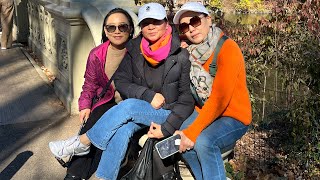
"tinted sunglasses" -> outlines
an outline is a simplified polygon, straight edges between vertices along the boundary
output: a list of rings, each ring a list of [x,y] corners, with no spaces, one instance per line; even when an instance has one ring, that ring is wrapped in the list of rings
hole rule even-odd
[[[111,33],[115,32],[118,27],[118,30],[121,32],[128,32],[129,28],[129,25],[127,24],[120,24],[119,26],[113,25],[105,25],[105,29],[106,27],[107,32]]]
[[[184,34],[189,31],[189,27],[190,25],[194,27],[194,28],[200,26],[201,24],[201,18],[205,17],[203,16],[195,16],[191,18],[189,23],[183,23],[179,24],[179,29],[182,34]]]
[[[139,27],[143,27],[142,28],[151,24],[156,26],[160,25],[164,23],[165,19],[161,20],[160,20],[149,18],[146,19],[141,21],[139,25],[141,26]]]

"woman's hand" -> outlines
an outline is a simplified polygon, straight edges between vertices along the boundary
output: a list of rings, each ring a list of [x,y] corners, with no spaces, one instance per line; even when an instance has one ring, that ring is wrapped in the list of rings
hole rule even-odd
[[[158,109],[162,107],[164,105],[165,101],[165,99],[162,94],[158,93],[156,93],[151,102],[151,104],[154,109]]]
[[[153,122],[152,121],[148,132],[148,137],[151,138],[155,138],[159,139],[164,137],[164,136],[161,130],[161,125],[157,124]]]
[[[182,40],[181,43],[180,47],[185,48],[186,48],[190,45],[186,44],[188,43]]]
[[[81,124],[82,124],[85,120],[86,122],[89,117],[91,110],[87,108],[82,110],[81,109],[79,116]]]
[[[179,150],[180,153],[185,152],[187,150],[189,150],[193,148],[194,146],[194,142],[192,141],[186,136],[184,134],[182,131],[177,131],[173,134],[176,135],[174,134],[179,134],[181,137],[180,145]]]

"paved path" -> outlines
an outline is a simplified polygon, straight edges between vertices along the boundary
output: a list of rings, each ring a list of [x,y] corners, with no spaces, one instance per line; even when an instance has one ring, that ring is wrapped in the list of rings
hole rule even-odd
[[[76,133],[78,128],[78,116],[70,117],[64,107],[55,94],[51,85],[47,83],[46,77],[37,66],[33,66],[32,62],[25,55],[21,47],[14,47],[14,48],[0,51],[0,180],[14,179],[18,180],[57,179],[63,179],[65,173],[65,169],[61,167],[51,155],[48,146],[49,141],[57,139],[65,138]]]

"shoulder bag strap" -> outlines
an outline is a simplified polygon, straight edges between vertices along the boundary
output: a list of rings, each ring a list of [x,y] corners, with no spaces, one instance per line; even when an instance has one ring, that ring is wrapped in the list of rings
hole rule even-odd
[[[97,97],[98,99],[102,98],[105,94],[106,92],[109,88],[115,76],[116,72],[115,70],[115,72],[111,77],[107,83],[106,85],[101,92]]]
[[[209,72],[212,77],[215,77],[216,71],[216,63],[218,55],[223,44],[228,38],[226,35],[223,35],[218,42],[214,51],[214,56],[212,61],[210,65],[209,66]]]

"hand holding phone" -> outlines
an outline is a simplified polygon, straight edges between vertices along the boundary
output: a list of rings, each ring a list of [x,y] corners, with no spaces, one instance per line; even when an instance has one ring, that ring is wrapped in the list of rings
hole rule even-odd
[[[181,137],[179,134],[175,134],[177,135],[171,136],[155,144],[155,147],[161,159],[164,159],[174,154],[179,151],[179,149]]]

